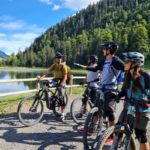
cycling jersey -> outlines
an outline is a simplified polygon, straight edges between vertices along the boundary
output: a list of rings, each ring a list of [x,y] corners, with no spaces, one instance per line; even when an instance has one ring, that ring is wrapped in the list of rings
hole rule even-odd
[[[64,63],[58,64],[57,63],[53,64],[52,66],[50,66],[48,70],[49,70],[50,73],[51,71],[54,77],[55,78],[59,79],[63,79],[63,78],[67,73],[67,69],[66,65],[62,64]]]
[[[106,88],[107,89],[116,89],[117,87],[117,75],[119,74],[119,70],[124,71],[124,65],[123,63],[118,57],[114,56],[113,55],[112,59],[108,59],[110,60],[106,59],[104,60],[100,63],[95,68],[89,67],[86,69],[90,71],[95,71],[99,70],[103,72],[102,73],[101,86]],[[113,66],[113,70],[112,68]]]
[[[127,98],[135,100],[137,100],[141,101],[143,99],[148,99],[148,96],[150,96],[150,88],[146,89],[144,89],[145,85],[144,75],[143,77],[142,75],[138,78],[140,79],[140,83],[143,88],[145,92],[144,94],[143,91],[139,88],[137,91],[133,92],[132,89],[133,85],[133,81],[131,79],[130,84],[129,90],[128,88],[127,90]],[[139,112],[150,112],[150,108],[145,108],[141,106],[139,106]],[[131,107],[130,105],[129,107]]]
[[[98,71],[96,72],[91,71],[87,71],[87,77],[86,78],[87,82],[90,82],[95,80],[99,78],[99,72]],[[92,87],[98,87],[98,86],[97,82],[92,82],[92,84],[91,82],[89,86]],[[91,64],[90,67],[95,67],[98,65],[96,64]]]

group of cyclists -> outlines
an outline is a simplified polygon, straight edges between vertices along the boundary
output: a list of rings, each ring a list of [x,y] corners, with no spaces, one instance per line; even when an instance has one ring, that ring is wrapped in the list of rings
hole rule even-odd
[[[91,97],[93,103],[98,103],[97,92],[96,87],[100,88],[107,91],[104,96],[105,98],[105,113],[108,118],[110,127],[119,122],[119,120],[117,121],[114,113],[115,109],[116,102],[119,102],[120,97],[125,97],[125,99],[133,99],[136,101],[140,101],[145,100],[150,101],[150,78],[149,74],[145,72],[143,68],[144,62],[144,55],[138,52],[127,52],[123,53],[124,61],[123,61],[118,57],[115,54],[118,49],[118,45],[114,42],[106,42],[103,46],[102,50],[104,58],[101,62],[98,61],[98,57],[95,55],[90,55],[88,58],[88,66],[81,65],[83,69],[87,69],[87,73],[85,82],[95,81],[90,83],[91,88],[92,87],[91,93],[92,99]],[[49,72],[53,73],[55,81],[59,81],[58,88],[59,96],[61,103],[61,112],[60,116],[63,121],[65,119],[65,115],[64,111],[65,107],[64,98],[63,100],[67,76],[67,69],[66,65],[62,62],[63,58],[63,54],[60,52],[56,52],[55,59],[55,63],[49,67],[47,72],[42,75],[37,77],[39,80],[47,76]],[[148,104],[145,106],[141,105],[138,110],[140,110],[136,114],[136,119],[135,134],[138,139],[140,143],[140,150],[149,150],[150,148],[148,141],[147,134],[148,124],[150,120],[150,107]],[[117,79],[118,75],[119,77],[120,72],[124,72],[124,77],[122,89],[119,94],[113,91],[118,88]],[[100,79],[100,83],[95,79],[99,78],[99,72],[101,75]],[[83,102],[84,104],[84,99]]]

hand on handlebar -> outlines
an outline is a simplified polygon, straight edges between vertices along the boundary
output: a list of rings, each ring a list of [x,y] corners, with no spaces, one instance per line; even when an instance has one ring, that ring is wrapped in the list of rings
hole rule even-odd
[[[41,80],[41,76],[37,76],[37,78],[36,76],[37,80]]]

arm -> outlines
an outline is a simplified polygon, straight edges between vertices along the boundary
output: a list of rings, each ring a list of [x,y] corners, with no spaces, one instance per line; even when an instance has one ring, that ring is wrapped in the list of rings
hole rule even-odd
[[[48,76],[49,72],[51,72],[53,70],[54,66],[54,64],[50,66],[46,72],[44,72],[41,76],[37,76],[37,79],[40,80]]]
[[[97,66],[93,67],[86,67],[86,69],[90,71],[97,72],[98,70],[102,71],[103,65],[103,64],[105,60],[102,60]]]
[[[113,57],[112,64],[113,67],[118,70],[124,71],[124,63],[121,59],[117,57]]]

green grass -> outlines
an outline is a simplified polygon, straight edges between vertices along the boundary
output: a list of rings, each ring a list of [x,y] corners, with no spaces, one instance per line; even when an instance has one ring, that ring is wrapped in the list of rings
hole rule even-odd
[[[13,70],[11,71],[16,70],[36,70],[34,71],[39,70],[43,70],[43,71],[47,70],[47,68],[37,67],[30,67],[32,68],[26,67],[11,67],[8,66],[4,67],[0,67],[0,70]],[[86,74],[86,70],[82,69],[71,69],[71,73],[75,75],[77,74],[84,75]]]
[[[150,61],[146,61],[145,66],[144,64],[145,70],[150,71]]]
[[[6,66],[4,67],[0,67],[0,70],[46,70],[48,68],[36,67],[12,67]]]

